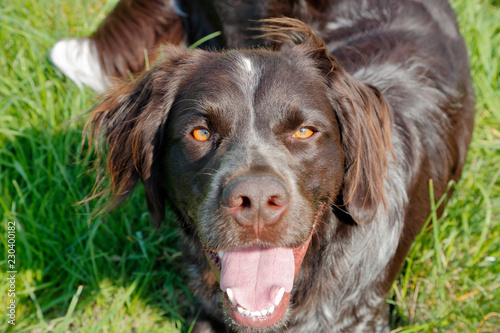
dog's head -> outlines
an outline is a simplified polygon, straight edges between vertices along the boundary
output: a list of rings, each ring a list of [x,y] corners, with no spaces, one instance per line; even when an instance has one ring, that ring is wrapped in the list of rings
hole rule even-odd
[[[170,49],[168,58],[135,80],[112,91],[94,111],[89,121],[94,136],[104,135],[108,146],[107,164],[116,202],[123,200],[141,179],[145,187],[149,211],[156,226],[163,220],[166,200],[171,203],[184,223],[196,230],[208,260],[223,292],[225,313],[237,324],[254,328],[273,327],[283,324],[294,282],[316,224],[323,212],[335,204],[349,213],[353,221],[362,225],[370,222],[378,206],[384,203],[383,180],[387,163],[386,156],[389,146],[387,114],[382,96],[378,90],[349,76],[327,53],[323,41],[302,23],[289,19],[267,20],[266,37],[277,45],[277,49],[230,51],[219,53],[198,50],[187,52]]]

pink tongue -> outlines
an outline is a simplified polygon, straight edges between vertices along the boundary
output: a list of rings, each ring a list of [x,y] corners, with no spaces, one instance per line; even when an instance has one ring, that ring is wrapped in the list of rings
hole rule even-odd
[[[272,306],[276,296],[281,288],[285,288],[285,292],[291,293],[293,285],[295,267],[294,260],[293,249],[289,248],[256,248],[243,249],[225,252],[222,259],[221,277],[220,284],[221,290],[225,291],[230,287],[237,303],[246,309],[257,311],[267,309]]]

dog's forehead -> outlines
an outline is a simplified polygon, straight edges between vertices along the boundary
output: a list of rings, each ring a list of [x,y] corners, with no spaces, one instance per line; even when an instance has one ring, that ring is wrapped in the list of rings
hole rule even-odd
[[[313,85],[317,89],[321,87],[322,81],[318,74],[312,61],[305,57],[296,57],[293,53],[265,51],[261,51],[231,52],[217,60],[221,67],[228,69],[232,80],[237,84],[242,93],[250,97],[255,94],[266,92],[270,93],[257,95],[260,99],[265,98],[275,98],[282,97],[293,98],[298,95],[303,99],[307,99]]]
[[[287,53],[257,50],[255,51],[231,51],[224,53],[212,54],[198,69],[193,80],[191,80],[188,88],[191,99],[196,100],[198,105],[209,105],[206,110],[217,110],[217,112],[232,113],[235,118],[274,118],[293,109],[317,110],[324,108],[328,101],[324,79],[317,70],[312,60],[304,57],[297,57]]]

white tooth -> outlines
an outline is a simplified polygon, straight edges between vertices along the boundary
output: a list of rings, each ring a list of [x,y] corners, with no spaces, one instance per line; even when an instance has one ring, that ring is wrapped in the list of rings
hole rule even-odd
[[[237,309],[239,313],[239,314],[243,315],[245,310],[242,308],[238,306]]]
[[[261,310],[261,312],[262,316],[266,316],[268,312],[268,310]]]
[[[274,303],[277,307],[281,301],[284,294],[285,289],[282,286],[279,291],[275,299]]]
[[[228,297],[230,301],[233,305],[234,306],[236,307],[237,305],[237,303],[234,297],[232,290],[229,288],[227,288],[226,291]]]
[[[223,251],[219,251],[218,254],[219,258],[222,259],[224,254],[224,252]]]
[[[259,311],[255,311],[250,313],[251,317],[259,317],[261,316],[261,312]]]
[[[234,306],[236,307],[237,305],[237,303],[234,297],[234,295],[231,289],[229,288],[227,288],[226,292],[230,301],[233,305]]]
[[[269,315],[273,314],[275,310],[275,305],[273,305],[267,310]]]
[[[251,315],[251,311],[247,309],[245,309],[243,314],[246,316],[250,316]]]

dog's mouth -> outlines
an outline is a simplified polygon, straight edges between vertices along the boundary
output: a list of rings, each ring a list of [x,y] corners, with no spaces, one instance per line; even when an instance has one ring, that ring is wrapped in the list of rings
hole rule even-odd
[[[226,313],[239,325],[257,329],[272,326],[280,322],[287,312],[295,277],[299,270],[311,240],[315,225],[323,207],[322,204],[315,218],[313,227],[307,241],[297,248],[271,247],[255,247],[217,252],[203,248],[211,268],[215,276],[220,283],[220,287],[223,293],[223,302]]]

